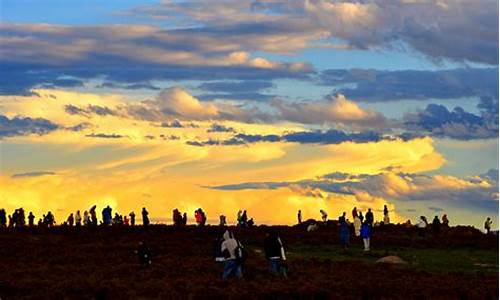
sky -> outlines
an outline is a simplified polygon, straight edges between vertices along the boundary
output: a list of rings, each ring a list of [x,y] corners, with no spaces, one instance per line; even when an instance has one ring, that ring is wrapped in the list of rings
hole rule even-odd
[[[498,109],[499,5],[497,0],[376,0],[350,1],[208,0],[188,1],[2,0],[0,6],[0,204],[10,212],[21,206],[39,216],[50,209],[60,223],[73,211],[108,205],[123,215],[147,207],[154,222],[170,222],[173,208],[188,212],[191,221],[195,209],[202,207],[213,224],[223,213],[232,224],[239,209],[246,209],[257,224],[294,224],[299,208],[304,218],[320,218],[319,210],[324,208],[333,220],[345,211],[373,209],[376,219],[381,221],[383,207],[387,204],[392,222],[417,221],[422,214],[429,219],[447,214],[452,225],[465,224],[481,228],[487,215],[498,224]]]

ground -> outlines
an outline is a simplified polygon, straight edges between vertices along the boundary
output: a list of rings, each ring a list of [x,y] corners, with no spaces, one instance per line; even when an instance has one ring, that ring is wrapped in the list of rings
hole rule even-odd
[[[429,231],[425,238],[418,237],[416,230],[393,225],[374,229],[371,253],[363,253],[360,240],[351,236],[352,245],[346,252],[339,247],[338,228],[331,224],[313,232],[306,232],[304,226],[286,227],[274,227],[281,235],[287,249],[289,276],[287,280],[269,276],[262,248],[265,226],[233,230],[250,253],[244,270],[244,280],[221,281],[221,267],[213,259],[214,240],[222,231],[216,226],[175,228],[171,226],[157,225],[151,226],[82,228],[78,232],[74,228],[28,229],[20,230],[0,229],[0,299],[191,299],[326,299],[330,298],[357,299],[498,299],[498,236],[487,236],[470,227],[451,228],[438,234]],[[153,253],[153,264],[145,269],[139,266],[134,251],[139,240],[146,241]],[[375,260],[388,255],[396,255],[407,261],[408,265],[392,265],[376,264]]]

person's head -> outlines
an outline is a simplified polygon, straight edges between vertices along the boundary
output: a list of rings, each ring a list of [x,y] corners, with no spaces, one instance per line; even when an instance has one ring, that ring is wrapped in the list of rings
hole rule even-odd
[[[369,207],[368,212],[371,212],[371,208],[370,209]]]
[[[343,212],[343,216],[347,215],[346,214],[346,212]]]
[[[435,219],[438,219],[438,216],[435,216]]]
[[[298,210],[299,213],[301,213],[301,210]]]
[[[490,220],[490,217],[487,217],[487,220]]]
[[[231,231],[227,230],[226,230],[223,235],[224,240],[233,239],[234,239],[234,235]]]
[[[426,219],[425,216],[420,216],[421,221],[422,220],[425,220]]]

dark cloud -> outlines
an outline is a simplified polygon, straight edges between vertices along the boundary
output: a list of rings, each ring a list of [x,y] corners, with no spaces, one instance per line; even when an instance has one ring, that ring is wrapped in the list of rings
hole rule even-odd
[[[420,100],[437,99],[454,99],[464,97],[494,97],[498,99],[499,81],[498,68],[487,68],[481,69],[470,68],[464,69],[429,71],[406,70],[402,71],[387,71],[363,69],[353,69],[349,70],[335,69],[322,71],[319,75],[319,84],[335,86],[333,94],[341,93],[354,100],[359,101],[373,102],[412,99]]]
[[[231,139],[221,141],[211,139],[207,141],[188,141],[188,145],[199,146],[226,145],[241,145],[259,142],[289,142],[305,144],[339,144],[348,141],[358,143],[375,142],[384,139],[391,139],[375,132],[365,132],[349,133],[333,129],[326,131],[310,131],[287,133],[280,135],[253,135],[241,133],[234,135]]]
[[[84,135],[87,137],[98,138],[113,139],[117,139],[126,137],[128,136],[112,133],[114,134],[97,133],[98,134],[93,133],[91,134]]]
[[[94,127],[91,123],[85,122],[72,126],[67,127],[64,129],[77,132],[90,128]]]
[[[60,129],[60,126],[46,119],[40,118],[34,118],[18,116],[10,119],[6,116],[0,115],[0,138],[6,137],[21,136],[32,134],[41,135],[47,134],[55,130]]]
[[[90,117],[93,114],[101,116],[112,116],[119,115],[114,110],[105,106],[94,105],[90,104],[86,107],[79,107],[71,104],[67,104],[66,106],[65,104],[65,109],[66,113],[73,115],[81,115],[86,117]]]
[[[404,122],[405,126],[408,130],[427,133],[440,137],[446,137],[463,140],[491,138],[498,138],[498,100],[496,100],[496,108],[491,97],[484,97],[478,105],[482,111],[480,116],[467,112],[460,107],[456,107],[451,111],[442,105],[434,104],[429,104],[425,110],[419,112],[406,114],[404,118]]]
[[[201,94],[197,96],[200,100],[224,99],[239,100],[266,101],[276,97],[276,95],[259,93],[259,91],[269,89],[274,86],[271,81],[257,80],[248,80],[244,81],[214,81],[206,82],[198,86],[198,88],[213,93]]]
[[[428,208],[428,209],[437,213],[438,212],[440,212],[444,210],[444,209],[440,207],[430,206],[426,208]]]
[[[236,132],[234,128],[230,127],[227,127],[221,124],[216,123],[212,123],[210,127],[207,130],[207,132],[211,133],[212,132],[232,132],[232,133]]]
[[[30,172],[14,174],[10,177],[15,178],[19,178],[32,177],[36,177],[50,175],[56,175],[56,173],[55,172],[47,171],[33,171],[35,172]]]
[[[151,90],[158,90],[162,89],[148,82],[141,82],[129,84],[124,83],[110,82],[105,82],[97,86],[97,88],[121,89],[132,90],[144,89]]]

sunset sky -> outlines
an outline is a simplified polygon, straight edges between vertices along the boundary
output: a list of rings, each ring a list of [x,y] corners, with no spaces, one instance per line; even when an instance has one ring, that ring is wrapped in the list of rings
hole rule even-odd
[[[187,212],[191,222],[195,208],[203,207],[212,223],[223,213],[232,224],[239,209],[246,209],[257,223],[294,224],[298,208],[305,218],[320,218],[319,210],[324,208],[333,219],[344,211],[374,209],[376,219],[380,221],[384,204],[389,205],[391,221],[398,222],[447,214],[451,224],[471,224],[480,228],[488,215],[498,222],[498,86],[498,0],[247,1],[23,0],[1,0],[0,11],[0,206],[11,212],[20,206],[38,216],[50,209],[61,223],[71,211],[111,205],[114,211],[127,214],[146,205],[154,221],[170,222],[172,208]]]

